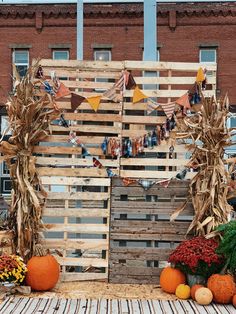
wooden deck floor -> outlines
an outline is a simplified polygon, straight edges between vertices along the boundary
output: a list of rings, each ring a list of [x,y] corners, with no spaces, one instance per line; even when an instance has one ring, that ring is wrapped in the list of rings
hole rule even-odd
[[[236,309],[231,305],[220,305],[212,304],[208,306],[201,306],[192,301],[175,301],[153,300],[146,300],[104,299],[97,300],[93,299],[73,299],[51,298],[32,298],[10,297],[5,300],[0,306],[0,313],[3,314],[76,314],[154,314],[198,314],[236,314]]]

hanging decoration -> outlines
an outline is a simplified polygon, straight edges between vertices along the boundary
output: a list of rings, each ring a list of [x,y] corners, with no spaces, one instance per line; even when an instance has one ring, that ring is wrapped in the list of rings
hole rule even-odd
[[[66,120],[65,119],[63,114],[60,115],[59,125],[65,127],[65,128],[69,128],[69,126]]]
[[[147,115],[150,115],[154,110],[158,110],[157,109],[160,105],[156,102],[150,98],[148,98],[147,101]]]
[[[138,86],[136,86],[134,90],[133,97],[133,103],[139,102],[141,100],[148,98],[148,96],[147,96],[140,90]]]
[[[168,119],[172,119],[171,118],[175,110],[175,108],[176,102],[171,102],[164,104],[162,102],[161,106],[166,115]]]
[[[71,106],[72,112],[74,112],[86,98],[77,94],[73,93],[71,93]]]
[[[176,100],[175,103],[180,105],[187,109],[190,109],[191,107],[190,105],[188,93],[185,93],[185,94]]]
[[[61,98],[67,96],[71,94],[70,90],[61,82],[59,80],[59,84],[57,90],[55,94],[55,97],[56,99]]]
[[[205,75],[204,70],[200,67],[198,70],[196,78],[196,82],[199,83],[203,82],[205,79]]]
[[[134,78],[131,73],[127,71],[128,73],[128,79],[126,83],[126,89],[129,90],[130,90],[136,87],[136,83],[134,79]]]
[[[97,111],[99,108],[100,103],[102,96],[90,96],[92,97],[87,97],[86,99],[87,101],[95,112],[97,112]]]

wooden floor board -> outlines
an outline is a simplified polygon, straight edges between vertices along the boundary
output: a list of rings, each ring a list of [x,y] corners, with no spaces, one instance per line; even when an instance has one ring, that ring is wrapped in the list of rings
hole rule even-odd
[[[211,304],[207,306],[202,306],[191,300],[184,301],[180,300],[173,301],[161,300],[115,299],[101,299],[97,300],[93,299],[67,299],[51,298],[53,299],[45,298],[30,298],[10,297],[0,304],[0,314],[199,314],[235,314],[236,312],[235,308],[231,305],[227,305]]]

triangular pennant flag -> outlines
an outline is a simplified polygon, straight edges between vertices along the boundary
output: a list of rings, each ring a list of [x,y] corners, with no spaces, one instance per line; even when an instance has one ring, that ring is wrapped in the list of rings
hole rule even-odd
[[[158,182],[157,180],[156,184],[159,184],[163,187],[167,188],[169,185],[171,180],[169,179],[165,180],[162,180]]]
[[[111,100],[115,102],[120,102],[122,101],[122,97],[121,94],[117,94],[116,91],[116,87],[114,83],[113,87],[104,92],[103,96],[104,96]]]
[[[192,108],[190,106],[190,105],[188,93],[185,93],[185,94],[176,100],[175,103],[180,105],[188,109]]]
[[[197,73],[196,80],[197,83],[202,82],[205,80],[205,76],[204,71],[202,68],[199,68]]]
[[[115,87],[120,89],[120,91],[123,91],[124,90],[125,82],[125,77],[124,73],[122,73],[119,79],[114,85]]]
[[[95,167],[102,168],[103,166],[99,160],[97,158],[93,157],[93,166]]]
[[[39,65],[35,75],[35,78],[39,78],[37,79],[43,78],[44,75],[43,72],[42,66]]]
[[[139,179],[138,182],[144,189],[145,190],[147,191],[150,187],[156,183],[156,182],[152,180],[153,181],[151,181],[144,179]]]
[[[140,90],[138,86],[136,86],[134,90],[133,97],[133,103],[139,102],[140,100],[148,98],[148,96],[147,96]]]
[[[137,182],[137,180],[128,178],[126,178],[126,177],[122,179],[122,181],[124,185],[124,186],[128,186],[132,184]]]
[[[169,102],[171,103],[161,104],[161,106],[167,117],[169,119],[171,118],[174,112],[175,108],[175,102]]]
[[[147,103],[147,113],[148,115],[159,107],[159,104],[151,99],[152,98],[148,98]]]
[[[86,99],[91,106],[94,111],[97,112],[97,111],[99,107],[102,96],[93,96],[86,98]]]
[[[70,90],[68,89],[61,81],[60,84],[59,88],[56,93],[55,96],[56,99],[64,97],[71,94]]]
[[[136,83],[131,73],[129,72],[127,73],[129,73],[127,82],[126,83],[126,89],[129,90],[130,90],[136,87]]]
[[[106,168],[106,170],[108,177],[113,177],[117,175],[114,173],[113,172],[110,168]]]
[[[79,95],[74,93],[72,93],[71,96],[71,108],[73,112],[77,109],[77,108],[85,99],[85,97]]]
[[[66,120],[65,119],[63,114],[60,115],[59,125],[64,127],[69,128],[69,126]]]

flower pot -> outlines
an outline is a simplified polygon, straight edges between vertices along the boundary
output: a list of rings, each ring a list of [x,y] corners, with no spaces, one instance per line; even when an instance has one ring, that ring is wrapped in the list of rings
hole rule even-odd
[[[188,285],[191,287],[196,284],[200,284],[205,285],[207,281],[208,280],[204,277],[200,275],[198,275],[186,274],[186,277]]]

